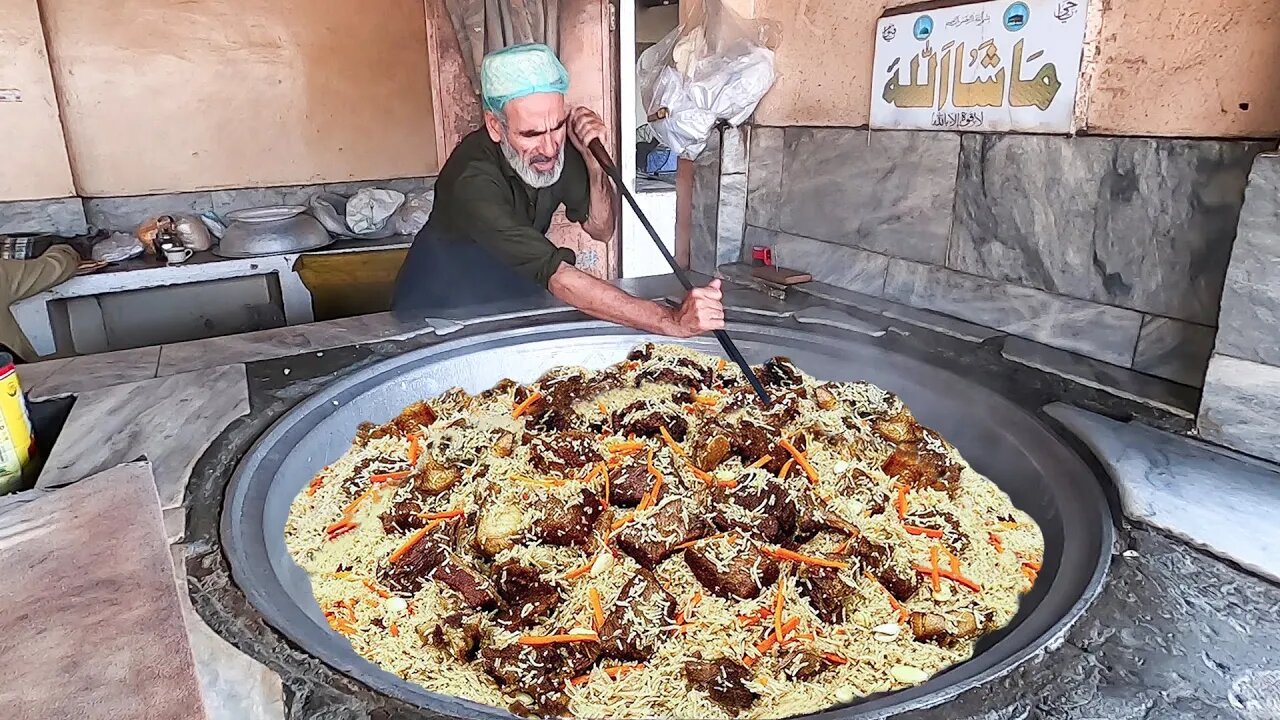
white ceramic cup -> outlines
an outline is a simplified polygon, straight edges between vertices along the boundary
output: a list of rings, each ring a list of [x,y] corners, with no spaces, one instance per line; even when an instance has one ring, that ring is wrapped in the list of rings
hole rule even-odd
[[[184,262],[192,257],[193,253],[191,249],[183,247],[184,248],[168,248],[163,250],[167,264],[179,264]]]

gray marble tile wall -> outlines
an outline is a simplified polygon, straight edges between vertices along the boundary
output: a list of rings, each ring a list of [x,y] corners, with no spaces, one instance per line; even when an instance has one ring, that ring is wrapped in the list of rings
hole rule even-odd
[[[1250,166],[1265,144],[1235,141],[974,134],[961,140],[954,226],[947,261],[951,269],[1088,300],[1207,325],[1214,325]]]
[[[1216,345],[1207,371],[1197,430],[1205,438],[1260,457],[1280,462],[1280,155],[1258,155],[1251,172],[1239,226],[1225,280]]]
[[[69,237],[83,234],[88,230],[84,207],[80,197],[4,202],[0,202],[0,234],[9,233],[52,233]]]
[[[747,169],[750,138],[750,127],[727,128],[722,135],[714,131],[705,151],[695,162],[690,249],[690,268],[712,276],[721,265],[738,261],[743,251],[746,222],[748,187]]]
[[[1250,166],[1267,144],[1241,141],[964,134],[832,128],[754,127],[750,144],[746,243],[775,246],[779,261],[812,273],[830,284],[879,295],[868,275],[885,271],[886,295],[1188,386],[1200,386],[1213,344],[1223,286]],[[1254,297],[1232,310],[1249,314],[1259,332],[1244,338],[1229,332],[1224,340],[1280,356],[1280,285],[1253,281],[1260,263],[1241,264],[1240,275],[1226,290]],[[1279,199],[1269,210],[1260,209],[1254,224],[1272,228],[1270,240],[1258,244],[1280,246]],[[1278,198],[1279,167],[1266,183],[1255,192]],[[894,263],[895,258],[925,264]]]
[[[148,218],[167,213],[200,213],[211,211],[221,214],[237,209],[280,204],[304,204],[318,190],[350,196],[363,187],[378,187],[394,189],[406,193],[434,186],[433,176],[380,180],[263,188],[251,188],[136,196],[100,198],[70,198],[0,203],[0,232],[52,232],[68,236],[85,234],[91,228],[112,231],[131,231]]]

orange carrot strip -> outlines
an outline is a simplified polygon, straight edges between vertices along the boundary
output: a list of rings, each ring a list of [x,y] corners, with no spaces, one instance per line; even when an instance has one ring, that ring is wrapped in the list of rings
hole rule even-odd
[[[766,652],[779,642],[780,638],[774,631],[767,636],[759,643],[755,647],[758,653],[762,654]],[[792,631],[798,626],[800,619],[798,618],[792,618],[782,625],[782,635],[784,636]],[[744,660],[744,665],[750,667],[754,665],[757,660],[756,656],[748,655]]]
[[[389,633],[392,637],[399,637],[399,629],[397,624],[393,622],[389,625],[388,629]]]
[[[690,608],[696,607],[701,602],[703,598],[703,594],[699,591],[694,594],[691,599],[689,604]]]
[[[661,426],[660,432],[663,439],[676,455],[687,462],[691,459],[679,444],[670,434],[666,426]]]
[[[896,598],[892,594],[892,593],[879,582],[880,581],[868,572],[863,572],[867,579],[883,590],[890,605],[893,609],[899,613],[900,619],[904,622],[909,618],[909,614]]]
[[[1036,572],[1040,572],[1041,568],[1041,563],[1028,561],[1023,563],[1023,565]]]
[[[717,373],[723,372],[727,366],[727,360],[721,357],[718,362],[717,369]]]
[[[599,636],[595,633],[584,633],[580,634],[561,634],[540,636],[526,635],[520,637],[518,641],[520,644],[534,646],[576,642],[599,641]]]
[[[634,519],[634,513],[629,513],[624,516],[615,522],[611,528],[612,530],[616,530],[620,528],[628,522]]]
[[[342,511],[342,515],[344,519],[349,518],[364,501],[376,492],[377,488],[371,488],[367,489],[348,504]]]
[[[814,484],[818,481],[818,475],[814,468],[809,463],[804,454],[799,451],[786,439],[782,437],[778,444],[789,453]]]
[[[959,558],[953,554],[949,549],[947,553],[949,560],[950,569],[953,574],[957,575],[961,574]]]
[[[785,560],[825,567],[830,567],[839,569],[843,569],[849,567],[847,563],[819,558],[802,554],[783,548],[774,548],[762,547],[761,552],[776,559]]]
[[[848,660],[839,654],[827,652],[829,653],[823,653],[822,658],[839,665],[847,664]]]
[[[847,539],[839,545],[834,550],[835,554],[842,555],[847,552],[850,541]]]
[[[1002,539],[995,532],[989,532],[989,541],[999,554],[1004,552]]]
[[[788,459],[784,464],[777,475],[781,479],[785,479],[788,475],[794,463],[794,459]]]
[[[597,401],[597,407],[603,415],[609,415],[608,410],[602,401]]]
[[[645,448],[645,443],[638,441],[625,441],[610,444],[606,447],[611,453],[618,454],[627,454],[635,452]]]
[[[767,454],[748,466],[748,469],[754,469],[762,467],[768,463],[772,461],[772,457]]]
[[[897,510],[900,520],[904,520],[907,513],[907,495],[908,489],[905,484],[897,484]]]
[[[595,621],[595,628],[598,632],[602,628],[605,622],[605,617],[601,602],[601,598],[597,589],[593,587],[589,589],[589,598]]]
[[[309,484],[306,492],[308,496],[312,496],[323,484],[323,478],[320,476],[316,476]]]
[[[332,540],[351,531],[358,527],[358,524],[350,521],[342,521],[341,525],[335,529],[331,530],[327,529],[328,533],[328,539]]]
[[[595,559],[593,556],[588,562],[566,574],[566,579],[572,580],[582,576],[589,572],[594,564]]]
[[[931,586],[934,593],[940,592],[939,548],[936,545],[930,548],[930,566]]]
[[[783,638],[782,624],[783,626],[783,608],[784,598],[783,594],[784,578],[780,576],[778,582],[775,599],[774,608],[774,616],[773,620],[774,624],[775,632],[779,638]]]
[[[815,639],[815,635],[812,633],[797,633],[793,635],[792,634],[791,639],[796,640],[807,640],[811,641]]]
[[[599,463],[597,466],[598,470],[603,476],[604,489],[603,498],[603,507],[607,510],[610,506],[611,501],[610,496],[611,492],[610,479],[607,466],[603,463]]]
[[[512,413],[512,419],[518,418],[523,414],[535,403],[542,398],[542,394],[535,390],[533,393],[518,405],[513,408]]]
[[[910,534],[915,535],[923,535],[932,538],[942,538],[944,534],[941,530],[939,530],[911,525],[903,525],[904,529]]]
[[[1019,527],[1019,523],[1011,521],[1005,521],[1000,523],[1000,526],[1005,529],[1014,529]]]
[[[390,555],[388,563],[395,563],[407,553],[417,542],[421,540],[432,527],[429,523],[429,525],[420,529],[414,533],[400,546]],[[434,521],[438,524],[439,521]]]
[[[365,587],[376,594],[380,597],[385,599],[391,597],[390,593],[378,586],[370,580],[365,580],[363,583]]]
[[[732,489],[737,487],[738,483],[736,479],[717,479],[713,481],[713,486],[718,487]]]
[[[716,395],[695,395],[694,402],[697,405],[713,406],[719,403],[720,397]]]
[[[378,484],[390,481],[403,479],[408,477],[411,473],[411,471],[403,471],[399,472],[387,473],[374,475],[370,477],[370,482],[373,484]]]
[[[410,465],[415,465],[420,454],[419,437],[416,433],[415,434],[410,435],[410,441],[408,453],[408,461]]]
[[[933,576],[936,571],[937,577],[950,580],[966,587],[976,592],[981,592],[982,590],[980,585],[971,579],[944,569],[938,568],[937,566],[931,567],[917,565],[913,567],[919,574]]]

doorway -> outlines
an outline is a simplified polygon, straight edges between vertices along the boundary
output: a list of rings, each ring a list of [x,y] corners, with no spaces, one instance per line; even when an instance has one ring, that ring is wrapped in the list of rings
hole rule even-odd
[[[669,251],[675,254],[676,214],[676,181],[674,161],[664,162],[662,148],[654,144],[646,130],[647,118],[640,96],[637,72],[638,58],[643,51],[658,42],[679,25],[679,0],[619,0],[619,72],[621,169],[629,187]],[[670,273],[670,268],[640,222],[629,209],[624,208],[622,226],[622,261],[621,276],[625,278],[640,277]]]

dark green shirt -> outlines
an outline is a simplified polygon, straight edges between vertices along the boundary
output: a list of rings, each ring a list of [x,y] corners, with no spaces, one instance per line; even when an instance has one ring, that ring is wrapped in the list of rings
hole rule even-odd
[[[574,265],[576,257],[573,251],[555,246],[546,237],[553,215],[564,204],[569,221],[582,223],[589,215],[590,192],[587,168],[581,155],[571,142],[565,142],[563,171],[557,182],[547,188],[533,189],[523,182],[503,156],[500,148],[483,128],[466,136],[449,157],[437,178],[434,205],[427,227],[453,239],[475,242],[517,272],[544,288],[562,261]]]

